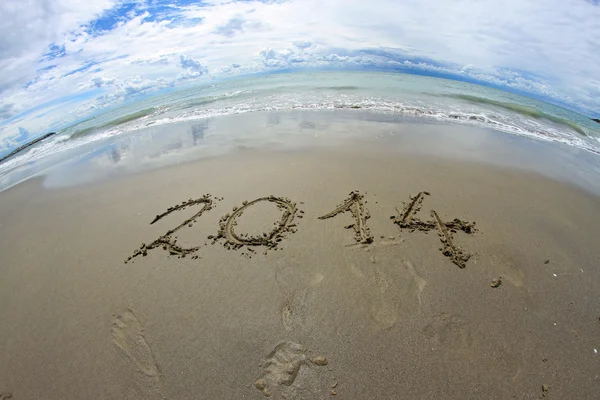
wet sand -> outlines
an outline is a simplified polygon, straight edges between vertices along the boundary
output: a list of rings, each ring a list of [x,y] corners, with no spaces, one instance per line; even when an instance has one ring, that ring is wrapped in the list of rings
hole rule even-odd
[[[600,311],[597,292],[600,285],[600,199],[575,187],[520,170],[422,156],[398,155],[382,148],[347,145],[336,150],[315,148],[290,151],[248,150],[74,187],[45,189],[37,178],[0,193],[0,393],[12,394],[14,399],[263,399],[267,396],[286,399],[480,399],[595,398],[600,389]]]

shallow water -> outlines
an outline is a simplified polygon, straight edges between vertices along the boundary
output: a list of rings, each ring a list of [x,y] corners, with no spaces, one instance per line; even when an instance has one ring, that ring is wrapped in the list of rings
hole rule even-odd
[[[296,110],[262,112],[153,126],[96,141],[28,163],[0,176],[0,189],[6,189],[32,176],[45,176],[45,187],[59,187],[84,184],[196,160],[239,152],[254,148],[293,151],[310,148],[324,148],[338,149],[346,145],[361,143],[399,154],[421,155],[523,169],[577,185],[585,190],[600,194],[600,184],[596,178],[600,172],[600,162],[596,155],[572,146],[538,141],[530,138],[509,135],[489,129],[424,120],[418,117],[385,115],[365,111],[335,110],[328,111]]]
[[[277,74],[224,81],[213,84],[165,93],[111,110],[66,127],[50,139],[37,144],[0,164],[0,175],[5,175],[16,168],[27,167],[32,163],[93,143],[98,144],[109,138],[117,139],[127,133],[142,130],[150,126],[168,125],[182,122],[201,123],[209,118],[261,111],[312,110],[346,109],[357,113],[364,109],[382,116],[416,117],[426,123],[438,121],[489,128],[515,135],[564,144],[596,153],[600,151],[600,126],[584,116],[544,102],[498,90],[468,83],[428,77],[401,74],[350,72],[314,72],[310,73]]]

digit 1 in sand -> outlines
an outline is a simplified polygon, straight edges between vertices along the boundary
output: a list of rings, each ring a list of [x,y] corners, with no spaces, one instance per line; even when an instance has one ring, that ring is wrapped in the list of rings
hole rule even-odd
[[[358,243],[365,244],[373,243],[373,238],[368,227],[367,228],[366,220],[370,218],[368,210],[364,207],[363,202],[364,196],[357,191],[353,191],[345,201],[331,212],[319,217],[320,220],[331,218],[343,212],[350,211],[355,221],[354,224],[348,225],[344,228],[348,229],[353,228],[355,232],[355,239]]]

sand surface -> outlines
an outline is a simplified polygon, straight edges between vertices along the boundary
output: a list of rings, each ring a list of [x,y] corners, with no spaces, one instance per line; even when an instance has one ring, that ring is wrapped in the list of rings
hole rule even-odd
[[[596,398],[600,390],[600,308],[597,291],[600,286],[600,199],[568,185],[522,171],[471,163],[405,155],[348,146],[334,150],[271,151],[251,150],[75,187],[47,190],[35,179],[0,193],[0,392],[16,399],[257,399],[270,398],[294,399],[479,399]],[[470,234],[452,223],[476,223]]]

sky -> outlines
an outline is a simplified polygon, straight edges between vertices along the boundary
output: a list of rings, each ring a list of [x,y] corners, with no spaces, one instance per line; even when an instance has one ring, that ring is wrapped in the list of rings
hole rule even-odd
[[[594,117],[600,116],[600,0],[225,0],[194,1],[190,0],[0,0],[0,152],[107,108],[167,89],[205,83],[222,78],[292,69],[330,68],[399,70],[476,82],[528,94]]]

